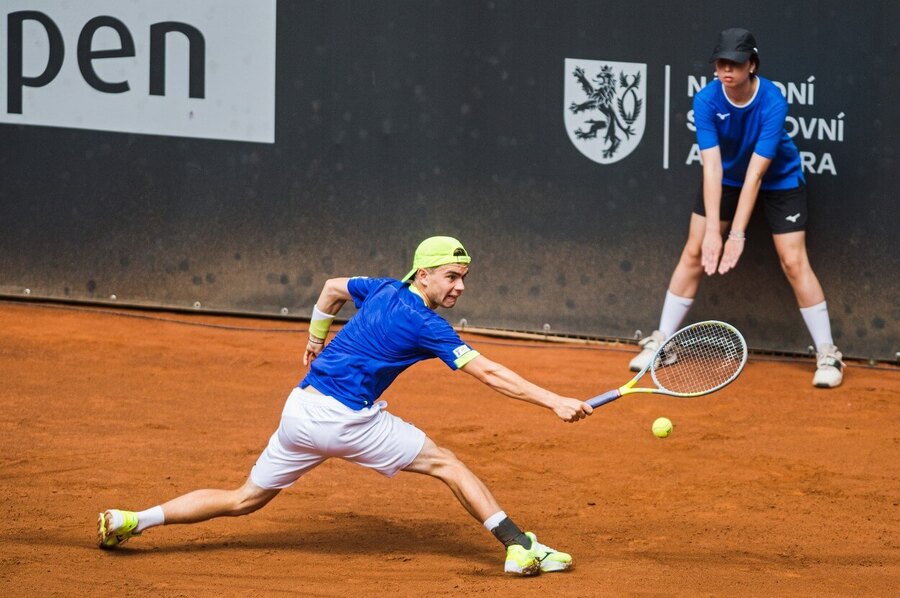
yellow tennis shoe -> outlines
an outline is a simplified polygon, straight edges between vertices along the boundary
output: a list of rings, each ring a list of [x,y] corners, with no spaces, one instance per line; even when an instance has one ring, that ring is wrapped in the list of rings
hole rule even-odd
[[[572,565],[572,559],[571,555],[556,550],[538,542],[535,535],[531,532],[525,532],[533,544],[529,550],[520,545],[516,544],[507,547],[507,555],[505,565],[505,573],[524,576],[531,576],[543,572],[554,572],[568,570]]]
[[[99,548],[108,549],[113,548],[123,543],[132,537],[140,535],[140,532],[135,531],[139,522],[137,513],[130,511],[111,509],[99,514],[98,519],[98,529],[97,536]],[[114,521],[121,519],[122,523],[114,528]]]

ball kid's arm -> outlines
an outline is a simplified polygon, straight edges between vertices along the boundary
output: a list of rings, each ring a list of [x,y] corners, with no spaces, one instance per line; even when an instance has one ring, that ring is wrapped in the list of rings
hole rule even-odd
[[[701,157],[703,169],[703,197],[706,228],[701,248],[701,261],[703,268],[707,275],[711,275],[715,273],[722,250],[721,207],[723,169],[719,145],[701,151]]]
[[[736,266],[745,246],[745,233],[761,187],[763,177],[772,161],[753,152],[751,157],[739,197],[736,211],[718,270],[719,274],[724,274]]]

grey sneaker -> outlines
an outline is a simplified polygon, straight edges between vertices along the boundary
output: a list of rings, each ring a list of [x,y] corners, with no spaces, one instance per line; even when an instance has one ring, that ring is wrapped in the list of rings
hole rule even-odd
[[[817,369],[813,381],[813,386],[821,388],[833,388],[839,386],[842,382],[844,364],[842,361],[842,355],[835,345],[823,344],[818,348],[817,357]]]
[[[655,354],[659,348],[665,342],[666,338],[664,334],[659,330],[655,330],[652,334],[639,341],[639,345],[642,349],[640,353],[630,361],[629,367],[631,371],[641,371],[650,364]]]

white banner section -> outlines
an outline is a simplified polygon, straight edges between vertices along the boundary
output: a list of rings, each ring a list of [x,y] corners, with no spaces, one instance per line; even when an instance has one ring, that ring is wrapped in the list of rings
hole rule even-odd
[[[0,122],[121,132],[271,143],[275,141],[276,0],[94,0],[83,2],[65,2],[45,0],[0,0],[0,47],[5,55],[0,60]]]

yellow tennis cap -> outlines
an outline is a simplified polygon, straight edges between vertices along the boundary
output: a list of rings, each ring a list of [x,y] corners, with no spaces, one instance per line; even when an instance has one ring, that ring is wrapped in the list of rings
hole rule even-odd
[[[426,239],[420,243],[415,252],[412,270],[401,280],[406,281],[412,278],[420,268],[432,268],[449,264],[467,264],[471,263],[471,258],[460,242],[455,238],[444,236],[435,236]]]

